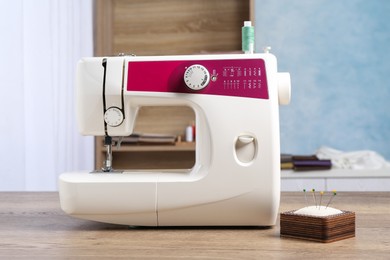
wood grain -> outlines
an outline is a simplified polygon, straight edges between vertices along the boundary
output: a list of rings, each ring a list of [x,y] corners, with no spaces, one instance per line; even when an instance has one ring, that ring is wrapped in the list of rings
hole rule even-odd
[[[134,0],[130,1],[122,0],[113,0],[113,33],[115,36],[113,39],[113,53],[126,52],[134,53],[137,55],[149,55],[188,54],[199,53],[203,51],[212,52],[230,51],[241,50],[241,27],[244,21],[249,18],[249,1],[226,0],[222,1],[218,0],[174,0],[156,1]]]
[[[355,237],[355,212],[343,211],[343,213],[336,215],[323,217],[319,217],[295,214],[293,209],[292,211],[284,212],[280,214],[280,232],[282,237],[290,237],[310,240],[314,241],[327,243],[349,238]]]
[[[95,56],[108,56],[123,53],[141,55],[173,55],[218,52],[236,52],[241,50],[241,28],[244,21],[249,19],[250,14],[250,0],[166,0],[162,1],[144,0],[95,0]],[[142,132],[176,134],[182,135],[186,125],[194,120],[194,112],[188,108],[184,107],[165,108],[161,107],[145,107],[140,111],[135,131]],[[160,154],[153,157],[149,154],[141,153],[137,155],[133,153],[126,158],[123,154],[114,156],[113,166],[117,168],[146,168],[149,161],[155,167],[183,168],[183,161],[185,166],[194,165],[194,153],[192,153],[192,160],[188,160],[189,153],[182,154],[176,153]],[[97,138],[95,145],[95,169],[101,169],[105,154],[101,142],[101,138]]]
[[[135,127],[133,132],[144,133],[155,133],[168,134],[179,135],[183,136],[184,141],[185,128],[189,125],[195,121],[195,113],[193,109],[187,106],[158,106],[156,107],[141,107],[137,118]]]
[[[0,259],[31,258],[44,259],[109,259],[113,258],[136,259],[267,259],[271,258],[314,259],[388,259],[390,251],[390,193],[339,193],[332,205],[337,208],[341,208],[356,212],[356,237],[328,244],[285,238],[280,238],[279,224],[272,228],[165,228],[129,228],[125,226],[107,224],[75,219],[64,214],[59,207],[58,193],[27,192],[25,193],[0,193]],[[305,206],[305,200],[302,194],[296,193],[282,193],[281,200],[280,213]]]

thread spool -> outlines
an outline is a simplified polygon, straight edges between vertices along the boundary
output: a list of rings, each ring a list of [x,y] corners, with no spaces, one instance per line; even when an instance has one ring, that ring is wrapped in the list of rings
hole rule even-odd
[[[193,127],[191,124],[187,126],[185,130],[185,138],[186,142],[193,142],[194,140]]]
[[[254,28],[252,25],[251,21],[246,21],[245,20],[244,25],[242,28],[242,51],[246,54],[253,54],[254,52]]]

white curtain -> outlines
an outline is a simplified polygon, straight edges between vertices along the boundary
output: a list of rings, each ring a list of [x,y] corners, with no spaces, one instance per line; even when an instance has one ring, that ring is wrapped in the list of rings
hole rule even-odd
[[[0,84],[1,94],[0,111],[1,115],[0,122],[0,191],[48,191],[57,190],[57,180],[60,172],[93,168],[93,137],[81,137],[77,131],[74,108],[74,83],[76,63],[81,56],[93,56],[93,27],[92,0],[14,0],[12,1],[2,1],[0,11]]]

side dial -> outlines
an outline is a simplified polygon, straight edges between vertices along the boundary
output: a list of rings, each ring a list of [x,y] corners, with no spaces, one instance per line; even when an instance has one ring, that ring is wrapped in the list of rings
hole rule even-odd
[[[122,124],[124,117],[122,111],[117,107],[109,107],[104,114],[104,119],[107,124],[108,125],[112,127],[116,127]]]
[[[193,90],[201,90],[205,88],[209,84],[210,80],[210,74],[208,70],[203,66],[198,64],[195,64],[187,68],[184,74],[184,81],[187,86],[188,87]]]

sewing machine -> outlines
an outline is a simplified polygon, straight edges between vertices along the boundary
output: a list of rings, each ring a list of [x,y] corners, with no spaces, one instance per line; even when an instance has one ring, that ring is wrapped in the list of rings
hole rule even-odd
[[[280,157],[278,105],[290,103],[290,77],[288,73],[277,73],[277,60],[271,53],[258,54],[203,55],[185,56],[159,56],[141,57],[129,56],[84,58],[78,63],[76,85],[78,130],[84,135],[105,136],[107,155],[104,168],[98,171],[88,172],[63,173],[59,179],[59,191],[62,210],[75,217],[103,222],[139,226],[273,226],[278,214],[280,191]],[[147,171],[143,170],[117,171],[112,169],[111,136],[128,136],[132,133],[139,108],[143,106],[179,105],[192,107],[196,116],[196,142],[195,163],[192,169],[179,171],[175,170]]]

